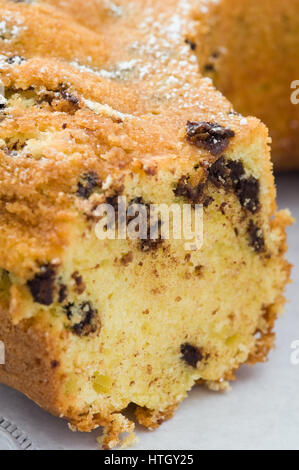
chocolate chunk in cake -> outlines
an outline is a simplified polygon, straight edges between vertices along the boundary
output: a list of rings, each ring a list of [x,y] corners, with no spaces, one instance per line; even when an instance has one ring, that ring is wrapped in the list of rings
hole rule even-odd
[[[186,343],[181,345],[180,349],[182,356],[183,360],[190,366],[194,368],[196,368],[198,363],[202,361],[203,357],[204,357],[201,349],[192,345],[188,343]]]
[[[27,284],[33,297],[34,301],[43,305],[51,305],[54,300],[54,294],[55,280],[56,272],[54,268],[51,264],[47,264],[41,268],[40,273],[36,274],[34,278],[28,281]]]
[[[99,185],[100,181],[98,175],[94,172],[90,171],[90,172],[84,174],[78,184],[78,188],[76,194],[80,197],[84,199],[88,199],[94,191]]]
[[[261,253],[265,251],[265,242],[262,230],[252,221],[254,220],[250,220],[249,226],[248,228],[248,232],[250,239],[250,246],[252,246],[257,253]]]
[[[79,336],[88,336],[91,334],[96,332],[99,328],[99,322],[97,318],[97,310],[93,309],[90,302],[84,302],[80,305],[80,309],[82,313],[83,318],[80,322],[73,325],[72,329],[75,334]]]
[[[190,177],[186,176],[182,176],[177,185],[174,191],[175,196],[179,197],[183,197],[187,200],[192,202],[195,204],[203,204],[204,207],[208,207],[213,201],[213,198],[209,197],[204,193],[205,185],[204,183],[200,183],[196,186],[192,186],[190,182]]]
[[[11,56],[6,59],[6,63],[10,65],[20,65],[27,60],[23,57],[18,55],[14,55],[12,56]]]
[[[241,161],[227,160],[223,155],[210,167],[209,172],[208,180],[218,188],[222,187],[227,190],[233,190],[236,195],[237,196],[242,207],[252,213],[256,213],[260,206],[259,200],[260,184],[258,180],[252,175],[247,175],[243,164]]]
[[[208,122],[197,122],[187,121],[187,139],[191,144],[195,145],[199,148],[203,148],[209,151],[212,155],[217,156],[221,154],[228,147],[230,139],[235,136],[235,132],[230,129],[222,126],[216,123]]]
[[[78,271],[75,271],[71,276],[74,281],[75,281],[75,289],[76,293],[80,295],[81,294],[85,291],[86,287],[86,286],[81,275],[80,275]]]
[[[68,295],[68,290],[66,285],[62,284],[59,288],[58,297],[58,301],[59,303],[63,303],[66,299]]]
[[[197,46],[195,42],[189,39],[186,39],[185,42],[188,46],[189,45],[191,50],[194,51],[196,50]]]

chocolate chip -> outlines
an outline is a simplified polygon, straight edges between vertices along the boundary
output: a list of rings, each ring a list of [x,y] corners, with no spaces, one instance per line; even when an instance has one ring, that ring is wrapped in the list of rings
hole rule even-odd
[[[204,69],[205,72],[213,72],[215,71],[215,67],[214,64],[208,63],[209,64],[205,64]]]
[[[138,204],[142,205],[146,205],[149,206],[150,204],[145,202],[143,198],[144,197],[136,197],[130,201],[130,205]]]
[[[179,181],[174,191],[175,196],[178,197],[183,197],[195,203],[197,203],[203,194],[204,184],[199,184],[195,187],[192,186],[190,182],[190,178],[187,176],[182,176]]]
[[[69,321],[73,320],[73,318],[78,316],[82,318],[82,320],[78,322],[73,324],[70,328],[72,332],[76,335],[81,337],[90,335],[97,332],[100,328],[100,323],[97,310],[93,308],[90,301],[85,301],[78,305],[74,303],[70,303],[64,307],[64,311],[66,314]]]
[[[247,176],[242,161],[228,161],[228,167],[230,170],[230,178],[232,182],[233,188],[239,200],[242,207],[248,210],[252,213],[256,213],[259,208],[259,196],[260,188],[259,181],[255,177],[251,176]]]
[[[140,242],[140,247],[141,251],[146,252],[157,250],[162,244],[164,240],[163,241],[161,229],[162,227],[162,221],[159,219],[154,226],[152,223],[149,209],[150,205],[148,205],[147,222],[147,238],[145,239],[141,239]],[[157,234],[157,238],[150,238],[152,237],[152,233],[156,233]]]
[[[66,84],[60,83],[57,88],[53,89],[41,89],[38,93],[38,99],[37,103],[40,104],[47,103],[51,106],[55,105],[55,109],[73,115],[80,107],[80,102],[77,96],[70,92]]]
[[[251,176],[250,177],[240,180],[236,187],[236,192],[240,201],[241,205],[252,213],[256,213],[259,207],[259,181],[255,177]]]
[[[222,215],[226,215],[226,210],[227,204],[228,203],[224,202],[220,205],[220,210],[222,214]]]
[[[203,357],[202,349],[194,346],[188,343],[186,343],[181,345],[180,350],[182,355],[182,359],[189,365],[196,369],[198,362],[201,362],[204,356]]]
[[[210,167],[209,172],[208,180],[218,188],[223,187],[227,187],[228,180],[227,182],[227,180],[230,175],[230,171],[227,166],[226,162],[225,157],[222,156]]]
[[[134,258],[133,252],[131,251],[127,253],[128,254],[123,255],[120,261],[123,266],[128,266],[131,262],[132,264],[132,262]]]
[[[227,160],[222,156],[210,167],[209,172],[208,180],[218,188],[222,187],[228,190],[233,190],[238,198],[242,207],[252,213],[256,213],[260,207],[259,200],[260,186],[259,182],[255,177],[246,175],[245,169],[243,163],[240,161]]]
[[[95,172],[91,171],[89,172],[84,174],[78,184],[78,188],[76,194],[80,197],[86,199],[88,199],[94,191],[99,185],[100,181],[98,176]]]
[[[201,183],[193,187],[190,182],[190,178],[187,176],[182,176],[177,185],[174,191],[175,197],[183,197],[188,200],[196,204],[203,204],[204,207],[208,207],[213,201],[214,199],[204,194],[205,184]]]
[[[86,286],[81,275],[80,275],[78,271],[75,271],[71,276],[72,278],[75,282],[75,289],[77,293],[78,294],[80,295],[85,291],[86,287]]]
[[[106,198],[106,204],[111,205],[117,213],[118,211],[118,197],[121,196],[117,193],[113,194],[115,195]]]
[[[217,156],[220,154],[228,147],[230,139],[235,136],[235,132],[216,123],[206,122],[194,122],[188,121],[186,129],[187,131],[187,140],[192,144],[199,148],[203,148],[209,151],[212,155]]]
[[[219,58],[221,54],[220,50],[218,50],[214,51],[211,55],[211,58],[215,59]]]
[[[161,230],[162,224],[161,220],[155,221],[156,225],[153,224],[151,215],[151,203],[147,202],[141,197],[134,198],[129,202],[123,215],[118,212],[118,199],[119,193],[106,198],[106,203],[113,207],[117,216],[117,223],[125,223],[128,227],[131,221],[135,221],[139,212],[146,225],[146,233],[142,226],[142,235],[147,238],[141,239],[140,238],[139,247],[144,253],[158,249],[163,242]],[[123,263],[129,263],[131,259],[131,255],[120,260]],[[142,206],[147,210],[142,213],[138,206]],[[156,238],[152,238],[152,234],[155,234]],[[136,231],[139,229],[136,226]],[[129,211],[130,215],[127,215]]]
[[[73,316],[73,309],[75,306],[75,304],[73,303],[69,303],[65,306],[64,307],[64,311],[69,321],[70,320],[71,320]]]
[[[191,40],[187,39],[186,38],[185,42],[188,46],[189,45],[191,50],[194,51],[196,50],[197,46],[195,42]]]
[[[27,60],[24,57],[16,55],[12,55],[14,56],[9,57],[6,59],[6,63],[10,65],[20,65]]]
[[[55,360],[51,361],[51,368],[54,369],[58,368],[60,364],[59,361]]]
[[[140,247],[141,251],[146,252],[153,251],[159,248],[163,241],[161,238],[157,239],[154,239],[149,238],[145,239],[142,239],[140,242]]]
[[[76,96],[71,93],[64,91],[62,91],[61,94],[62,98],[69,102],[70,103],[75,106],[78,106],[79,104],[79,100]]]
[[[164,240],[163,240],[161,231],[162,223],[160,219],[156,222],[157,226],[153,224],[151,218],[151,203],[145,202],[142,197],[137,197],[130,201],[129,206],[140,205],[145,206],[147,213],[147,227],[146,238],[140,240],[140,250],[144,252],[148,252],[156,250],[160,247]],[[127,225],[128,223],[136,217],[127,217]],[[157,234],[157,238],[152,238],[153,233]]]
[[[252,221],[254,220],[250,220],[248,230],[248,232],[250,240],[249,244],[257,253],[261,253],[265,251],[265,242],[262,230]]]
[[[54,296],[55,278],[56,274],[55,270],[53,266],[49,264],[42,266],[40,273],[36,274],[32,280],[26,281],[35,302],[48,306],[52,304],[54,300]]]
[[[229,177],[233,184],[238,184],[243,176],[245,176],[245,171],[243,163],[239,160],[236,161],[232,160],[226,160],[226,165],[229,170]]]
[[[204,269],[204,266],[200,265],[196,266],[194,270],[196,275],[196,276],[201,277],[202,277]]]
[[[85,302],[80,305],[80,309],[82,313],[83,317],[82,321],[76,324],[72,328],[73,332],[78,336],[87,336],[91,334],[96,332],[99,326],[96,316],[97,316],[97,311],[93,309],[90,302]]]
[[[58,299],[59,303],[63,303],[66,298],[67,298],[68,294],[68,290],[66,285],[62,284],[59,289],[58,295]]]

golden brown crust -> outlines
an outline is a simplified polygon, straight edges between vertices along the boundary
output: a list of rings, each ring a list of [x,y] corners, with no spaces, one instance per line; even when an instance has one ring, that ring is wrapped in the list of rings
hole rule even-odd
[[[250,118],[244,123],[242,117],[230,113],[231,105],[216,91],[208,80],[200,78],[191,52],[180,36],[172,35],[168,16],[162,16],[161,29],[165,23],[169,53],[176,58],[166,63],[160,71],[160,55],[145,54],[132,59],[132,53],[119,43],[121,35],[114,32],[119,29],[126,31],[127,43],[140,40],[146,44],[151,41],[151,30],[146,27],[139,33],[138,22],[142,23],[144,12],[138,1],[135,5],[134,18],[125,16],[107,25],[106,36],[116,38],[104,47],[111,52],[105,68],[116,72],[100,74],[99,65],[100,51],[89,51],[90,42],[95,43],[101,48],[101,36],[92,39],[80,32],[81,46],[88,63],[82,61],[79,52],[72,61],[74,51],[69,51],[68,36],[64,37],[62,31],[68,31],[71,20],[58,12],[44,15],[44,5],[13,4],[4,1],[0,15],[6,24],[16,11],[20,13],[18,41],[4,42],[2,52],[6,58],[16,54],[28,59],[19,65],[2,64],[0,77],[9,95],[20,96],[5,112],[0,127],[0,137],[4,142],[1,150],[0,209],[1,230],[0,237],[0,258],[2,267],[22,277],[30,278],[37,265],[59,257],[62,249],[68,242],[68,224],[79,214],[74,205],[74,196],[79,178],[87,171],[95,171],[103,181],[113,173],[114,180],[122,178],[128,172],[143,173],[158,164],[160,169],[183,166],[194,159],[195,163],[216,160],[209,152],[192,146],[185,140],[187,120],[212,121],[231,129],[237,134],[231,146],[232,150],[252,135],[267,133],[258,120]],[[178,5],[172,0],[168,0],[169,4],[157,9],[156,1],[149,2],[148,7],[153,4],[158,19],[173,6]],[[49,41],[49,36],[57,38],[59,51]],[[32,156],[32,146],[26,146],[29,136],[36,145]],[[22,101],[29,95],[33,100],[27,108]],[[43,25],[36,40],[35,23]],[[63,96],[73,97],[76,102],[73,107]],[[11,158],[10,152],[17,148],[18,158]],[[187,83],[186,91],[182,97],[180,87]],[[24,244],[29,255],[24,258]],[[57,100],[51,98],[51,94],[58,94]],[[123,72],[123,67],[133,68]],[[165,41],[164,33],[159,41]],[[182,14],[182,23],[187,20]]]
[[[257,330],[256,334],[257,336],[256,342],[252,351],[248,359],[248,364],[253,365],[259,362],[266,362],[270,351],[275,347],[275,337],[274,328],[277,317],[282,313],[286,302],[284,295],[278,295],[276,302],[272,305],[266,307],[264,315],[263,315],[261,328]],[[278,250],[282,258],[288,249],[286,230],[288,226],[294,223],[294,219],[290,217],[289,211],[280,211],[271,222],[273,230],[278,230],[280,234],[280,242]],[[286,284],[290,282],[292,266],[288,261],[284,260],[282,270],[285,274],[286,278]]]
[[[33,320],[24,321],[19,326],[14,326],[11,321],[8,304],[2,300],[0,310],[0,338],[5,344],[6,365],[0,365],[0,381],[5,384],[18,390],[24,393],[31,399],[48,411],[59,416],[62,411],[59,399],[61,379],[59,375],[59,363],[57,360],[57,350],[46,330],[39,328]]]
[[[95,414],[86,410],[79,413],[62,394],[66,376],[61,371],[60,357],[61,351],[58,337],[56,341],[42,325],[42,320],[24,320],[17,325],[13,325],[9,313],[9,305],[1,295],[0,316],[0,339],[5,345],[5,365],[0,365],[0,382],[9,386],[23,393],[45,410],[54,415],[68,420],[73,431],[89,432],[100,426],[104,428],[101,444],[104,448],[108,449],[121,444],[120,435],[125,432],[132,436],[134,429],[134,424],[118,413],[111,414],[107,409]]]
[[[163,411],[155,411],[144,408],[137,407],[135,414],[138,423],[144,426],[149,429],[155,429],[159,427],[164,422],[172,418],[176,410],[178,405],[169,406],[169,407]]]
[[[10,26],[18,25],[19,29],[16,42],[11,40],[1,41],[1,54],[10,55],[19,55],[28,58],[35,56],[60,58],[71,61],[75,58],[85,64],[89,63],[87,57],[91,56],[95,65],[99,66],[107,60],[109,48],[109,38],[101,36],[99,31],[95,33],[74,21],[74,19],[52,7],[45,2],[32,5],[21,2],[15,3],[1,0],[1,15],[6,24],[7,34],[8,39],[10,39]]]

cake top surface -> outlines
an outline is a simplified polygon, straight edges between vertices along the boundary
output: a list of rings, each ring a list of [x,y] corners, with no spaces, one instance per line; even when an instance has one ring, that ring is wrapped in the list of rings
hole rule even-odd
[[[258,128],[264,137],[266,132],[257,119],[243,117],[234,112],[231,105],[213,86],[211,80],[200,76],[192,39],[194,31],[204,27],[204,18],[215,1],[160,0],[104,1],[100,2],[77,0],[62,2],[58,0],[16,3],[0,0],[0,78],[5,88],[5,95],[0,104],[0,223],[1,267],[25,274],[34,269],[36,261],[53,257],[68,240],[68,225],[80,211],[78,188],[87,175],[96,175],[104,188],[120,186],[125,175],[133,173],[154,178],[161,169],[175,173],[198,164],[204,178],[204,166],[214,161],[229,147],[233,149]]]

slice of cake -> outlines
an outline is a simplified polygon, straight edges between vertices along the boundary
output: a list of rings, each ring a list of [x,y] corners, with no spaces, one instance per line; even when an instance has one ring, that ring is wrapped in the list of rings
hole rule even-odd
[[[165,8],[173,22],[170,26],[174,35],[181,19],[186,17],[184,39],[198,59],[200,73],[211,78],[216,86],[230,101],[239,113],[256,116],[269,127],[272,141],[272,159],[276,170],[287,170],[299,168],[299,36],[299,0],[288,0],[287,4],[278,0],[175,0],[171,4],[166,2]],[[81,24],[96,32],[110,31],[117,53],[123,51],[123,42],[128,37],[127,32],[117,35],[116,31],[120,32],[124,21],[136,23],[133,17],[134,5],[125,0],[113,2],[109,1],[75,0],[64,2],[57,0],[48,0],[39,2],[57,7],[74,18]],[[158,1],[142,2],[151,16],[150,8],[154,5],[164,11],[164,7]]]
[[[1,101],[0,138],[0,338],[6,346],[6,364],[0,367],[0,381],[21,391],[51,413],[66,418],[76,430],[89,431],[98,426],[104,426],[103,445],[108,449],[118,444],[122,433],[132,434],[135,425],[122,413],[130,404],[135,404],[137,422],[153,429],[170,417],[193,385],[200,382],[215,390],[225,389],[240,365],[265,360],[274,343],[273,323],[284,305],[283,290],[289,279],[290,265],[283,259],[286,248],[285,228],[292,221],[288,211],[277,212],[267,129],[258,119],[239,116],[223,96],[212,87],[211,80],[198,76],[198,65],[185,35],[190,13],[187,2],[168,1],[142,1],[118,2],[120,10],[99,10],[103,26],[99,34],[79,25],[52,5],[1,2],[0,22],[3,26],[0,69],[6,97]],[[174,229],[174,216],[168,221],[162,210],[154,226],[148,210],[155,204],[203,211],[203,243],[201,247],[201,228],[195,232],[196,243],[182,237],[164,237],[167,222]],[[129,227],[134,220],[134,206],[145,208],[145,236],[137,238],[119,235],[119,226]],[[103,224],[103,203],[113,209],[116,222]],[[73,57],[72,31],[78,30],[80,39],[79,55]],[[84,3],[73,1],[75,11]],[[188,219],[183,219],[183,229],[188,229]],[[116,239],[107,238],[115,229]]]

